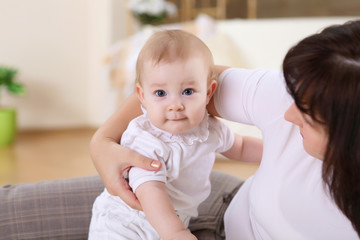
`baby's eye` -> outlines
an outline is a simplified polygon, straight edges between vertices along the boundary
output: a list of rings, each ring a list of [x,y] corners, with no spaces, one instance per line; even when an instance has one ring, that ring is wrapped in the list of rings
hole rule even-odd
[[[193,94],[194,90],[192,89],[186,89],[183,91],[183,95],[189,95]]]
[[[163,97],[167,95],[165,91],[163,90],[156,90],[155,93],[155,95],[159,97]]]

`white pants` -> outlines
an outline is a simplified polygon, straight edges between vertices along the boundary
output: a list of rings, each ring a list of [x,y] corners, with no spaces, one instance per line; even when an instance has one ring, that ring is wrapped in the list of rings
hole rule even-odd
[[[118,197],[112,195],[105,189],[103,193],[97,197],[94,203],[92,211],[92,216],[89,231],[89,240],[110,240],[114,239],[145,240],[160,240],[160,237],[156,231],[148,221],[143,211],[139,211],[131,208]],[[187,228],[190,220],[190,217],[179,216]]]
[[[119,197],[110,195],[106,189],[102,194],[98,196],[94,203],[92,211],[92,216],[89,231],[89,240],[129,239],[133,240],[140,239],[152,239],[156,240],[161,238],[145,217],[144,212],[133,209],[123,202]]]

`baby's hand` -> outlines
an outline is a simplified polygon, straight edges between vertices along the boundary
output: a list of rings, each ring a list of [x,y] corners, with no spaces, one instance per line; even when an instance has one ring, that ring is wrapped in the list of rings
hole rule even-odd
[[[197,238],[190,232],[186,230],[182,230],[182,231],[177,232],[170,238],[167,240],[197,240]]]

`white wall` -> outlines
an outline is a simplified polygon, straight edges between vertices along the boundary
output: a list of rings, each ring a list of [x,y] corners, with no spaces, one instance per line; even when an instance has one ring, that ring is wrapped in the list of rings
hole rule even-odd
[[[19,0],[0,0],[0,64],[14,67],[19,69],[18,79],[26,85],[27,93],[25,97],[15,97],[2,94],[1,104],[17,107],[18,111],[18,120],[20,129],[63,128],[85,126],[97,126],[105,120],[104,106],[106,99],[107,85],[102,78],[103,64],[102,60],[114,39],[112,32],[113,23],[112,18],[112,7],[116,1],[119,8],[119,1],[124,5],[124,1],[117,0]],[[121,37],[121,31],[117,30],[117,37]]]

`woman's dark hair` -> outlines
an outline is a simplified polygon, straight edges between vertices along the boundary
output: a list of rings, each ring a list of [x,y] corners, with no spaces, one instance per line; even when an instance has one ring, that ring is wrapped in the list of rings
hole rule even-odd
[[[328,135],[328,144],[325,152],[322,170],[322,178],[335,202],[339,208],[352,223],[353,227],[360,237],[360,20],[348,22],[342,25],[331,26],[318,33],[304,39],[288,51],[283,63],[283,70],[288,90],[300,111],[311,116],[313,120],[319,123],[325,128]]]

